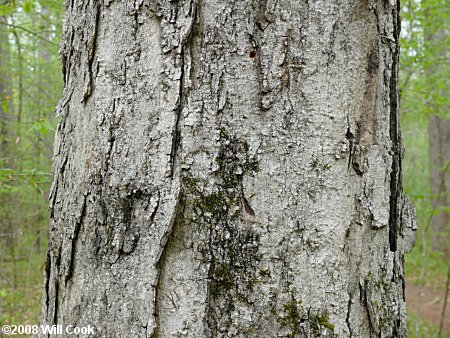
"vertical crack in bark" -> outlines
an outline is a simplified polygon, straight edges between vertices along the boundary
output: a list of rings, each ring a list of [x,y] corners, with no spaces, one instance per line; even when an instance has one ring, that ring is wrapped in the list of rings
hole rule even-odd
[[[400,152],[401,148],[398,127],[398,106],[397,83],[398,59],[399,58],[398,51],[399,25],[398,8],[399,4],[397,2],[397,7],[392,8],[392,13],[394,24],[394,34],[395,44],[392,51],[392,59],[391,74],[389,86],[390,92],[390,137],[392,144],[392,165],[390,179],[390,204],[389,227],[389,237],[390,251],[395,252],[397,249],[397,241],[399,218],[399,205],[401,194],[401,156]]]
[[[180,47],[180,61],[181,73],[179,83],[178,100],[176,104],[175,119],[175,123],[172,136],[172,140],[170,158],[170,168],[168,173],[168,177],[173,178],[174,171],[178,147],[179,147],[181,132],[179,126],[179,124],[184,107],[186,98],[185,99],[186,94],[184,90],[185,82],[185,67],[186,63],[185,56],[185,52],[184,48],[189,44],[192,34],[193,28],[196,22],[197,18],[197,13],[198,1],[191,0],[189,8],[189,15],[193,15],[186,32],[181,38]]]
[[[374,332],[377,332],[376,327],[373,325],[375,324],[372,317],[370,307],[370,301],[369,297],[367,293],[367,281],[364,281],[364,286],[360,283],[359,282],[360,294],[360,300],[362,300],[362,304],[361,304],[365,309],[368,322],[368,328],[370,333],[370,337],[372,337]]]
[[[64,175],[65,169],[68,162],[68,154],[66,154],[63,161],[59,171],[61,178]]]
[[[45,301],[46,317],[48,317],[48,312],[50,300],[49,287],[50,283],[51,265],[52,265],[50,251],[48,249],[45,264],[45,284],[44,289]]]
[[[93,79],[92,68],[96,49],[97,41],[98,29],[100,21],[100,2],[94,5],[94,16],[95,14],[92,36],[88,44],[88,81],[87,88],[82,101],[84,103],[86,103],[87,99],[90,97],[93,91],[92,89],[93,85]]]
[[[351,292],[349,292],[349,298],[347,306],[347,309],[346,322],[349,332],[349,337],[352,338],[353,333],[352,332],[350,320],[351,308],[352,299],[353,297]]]
[[[350,170],[350,165],[352,164],[355,151],[355,147],[354,142],[355,137],[351,130],[351,128],[348,116],[347,115],[348,128],[345,136],[348,141],[349,145],[349,149],[348,168],[346,169]]]
[[[49,324],[53,325],[57,325],[58,320],[57,316],[58,312],[59,298],[59,273],[61,265],[61,251],[62,247],[60,246],[58,250],[58,254],[54,263],[55,263],[56,273],[54,273],[54,288],[53,309],[53,316],[52,320]]]
[[[183,103],[184,95],[184,85],[185,69],[184,71],[185,63],[184,46],[181,46],[180,54],[181,62],[181,73],[179,86],[178,101],[176,105],[176,109],[175,113],[176,115],[175,120],[175,124],[173,129],[170,159],[170,168],[168,176],[173,179],[174,170],[177,152],[180,140],[180,136],[181,132],[179,129],[179,123],[181,115],[183,110],[184,102]]]
[[[63,77],[65,90],[68,89],[72,63],[71,64],[73,53],[73,48],[72,48],[67,52],[65,49],[65,45],[61,51],[60,51],[59,55],[61,59]],[[75,35],[74,30],[72,27],[70,30],[70,38],[68,33],[65,33],[63,39],[69,41],[68,46],[73,46],[74,44],[74,39]],[[64,100],[64,95],[63,98]]]
[[[54,217],[54,211],[56,200],[56,198],[58,190],[59,182],[58,178],[55,178],[55,180],[53,184],[53,188],[51,190],[49,198],[50,200],[50,205],[49,209],[50,213],[50,219],[53,219]]]
[[[49,198],[50,202],[50,219],[54,219],[54,211],[58,193],[59,183],[59,177],[63,178],[66,166],[68,162],[68,154],[65,154],[65,155],[58,173],[56,174],[55,174],[53,186],[51,190]]]
[[[53,323],[53,325],[57,325],[58,321],[58,317],[57,315],[58,311],[59,297],[59,284],[58,280],[55,280],[55,289],[54,304]]]
[[[82,223],[86,212],[86,194],[83,199],[83,203],[81,209],[80,215],[76,221],[75,227],[72,238],[71,239],[71,246],[70,259],[68,263],[66,275],[64,279],[64,286],[67,286],[67,282],[72,278],[73,274],[76,250],[77,243],[81,226]]]

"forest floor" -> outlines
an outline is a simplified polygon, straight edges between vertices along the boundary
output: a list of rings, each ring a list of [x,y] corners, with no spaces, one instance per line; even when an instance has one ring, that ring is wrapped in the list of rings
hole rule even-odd
[[[444,302],[445,291],[432,288],[431,286],[419,286],[411,283],[407,283],[406,290],[406,299],[408,311],[408,315],[415,318],[429,323],[438,328],[439,327],[442,314],[442,310]],[[442,334],[442,338],[446,337],[450,337],[450,296],[447,302],[446,314],[444,318],[444,326]],[[411,326],[410,331],[414,328]]]

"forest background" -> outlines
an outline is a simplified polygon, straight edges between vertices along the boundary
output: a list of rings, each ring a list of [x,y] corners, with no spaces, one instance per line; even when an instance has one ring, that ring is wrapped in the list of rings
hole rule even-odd
[[[58,120],[54,116],[54,111],[63,89],[61,64],[57,57],[64,16],[63,2],[59,0],[0,0],[0,324],[39,324],[44,265],[47,246],[48,212],[47,198],[52,179],[51,168],[53,137]],[[403,0],[402,5],[402,19],[400,73],[401,124],[405,154],[403,162],[403,183],[406,194],[415,204],[417,211],[417,244],[406,258],[408,321],[410,337],[450,337],[450,311],[447,306],[450,272],[450,100],[450,2],[446,0]]]

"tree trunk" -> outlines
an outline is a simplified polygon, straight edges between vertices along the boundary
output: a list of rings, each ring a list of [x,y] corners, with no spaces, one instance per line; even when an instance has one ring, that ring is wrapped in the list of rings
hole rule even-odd
[[[14,135],[11,131],[13,126],[14,116],[12,108],[12,86],[11,75],[9,71],[11,64],[10,49],[6,16],[0,16],[0,171],[3,169],[12,169],[14,161],[10,156],[14,153],[13,146]],[[0,256],[5,257],[14,252],[14,243],[15,239],[13,234],[16,230],[13,224],[13,213],[10,208],[11,202],[14,198],[5,186],[9,183],[5,176],[5,182],[0,182],[0,215],[1,213],[0,222],[0,243],[3,250],[0,250]]]
[[[431,115],[429,119],[429,148],[430,170],[430,185],[433,196],[432,205],[437,212],[433,217],[431,221],[431,241],[432,249],[441,253],[450,260],[450,250],[449,246],[450,240],[450,212],[447,210],[440,210],[440,208],[450,206],[450,185],[449,187],[450,178],[450,121],[439,116]]]
[[[444,62],[450,58],[447,41],[449,34],[448,25],[445,25],[444,20],[437,12],[436,3],[428,0],[422,2],[425,14],[425,54],[432,60],[425,63],[426,80],[430,87],[430,91],[427,101],[430,114],[428,123],[429,133],[429,179],[432,196],[432,206],[435,213],[431,219],[431,247],[433,251],[441,253],[450,261],[450,211],[441,209],[449,206],[450,198],[450,121],[449,106],[447,102],[449,87],[444,74],[448,74],[448,62]]]
[[[47,258],[45,291],[43,302],[43,323],[81,326],[91,324],[99,337],[373,337],[406,337],[403,255],[414,244],[414,210],[402,194],[400,133],[398,123],[398,3],[390,1],[230,1],[117,1],[75,0],[66,2],[66,20],[61,52],[66,88],[57,110],[61,118],[55,143],[54,180],[50,196],[51,210],[50,245]]]
[[[11,87],[11,78],[10,73],[8,70],[10,66],[10,50],[6,17],[4,16],[0,16],[0,163],[8,167],[10,163],[10,159],[7,158],[9,154],[9,150],[11,147],[11,140],[12,136],[10,132],[10,125],[14,116],[10,116],[12,98]]]

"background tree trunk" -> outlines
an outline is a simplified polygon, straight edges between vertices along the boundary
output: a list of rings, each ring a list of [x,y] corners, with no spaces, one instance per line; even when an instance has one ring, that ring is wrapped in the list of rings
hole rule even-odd
[[[0,16],[0,92],[0,160],[7,167],[11,167],[10,159],[8,159],[12,141],[12,136],[9,130],[8,125],[14,117],[10,114],[12,109],[12,83],[10,74],[7,69],[11,66],[7,22],[5,16]]]
[[[12,82],[10,74],[7,70],[11,67],[9,38],[8,35],[7,21],[5,16],[0,16],[0,168],[13,169],[14,165],[14,161],[11,157],[13,150],[14,135],[11,132],[11,125],[14,119],[12,100]],[[0,220],[0,242],[3,250],[0,250],[1,256],[5,256],[10,254],[14,256],[15,229],[12,222],[13,216],[11,211],[8,207],[8,201],[15,198],[1,185],[4,185],[0,181],[0,212],[2,216]]]
[[[446,99],[449,89],[447,77],[440,81],[440,76],[446,73],[446,69],[450,55],[446,42],[449,34],[448,30],[437,22],[433,21],[432,13],[437,10],[435,2],[425,1],[421,4],[425,7],[425,53],[431,61],[426,59],[425,68],[428,83],[431,89],[428,106],[430,112],[429,121],[429,142],[430,186],[432,194],[432,205],[435,213],[431,219],[431,244],[432,250],[441,253],[450,260],[450,211],[441,209],[450,205],[450,162],[450,121],[449,108]]]
[[[58,127],[54,153],[54,181],[50,196],[51,210],[50,245],[47,258],[43,314],[43,323],[82,326],[92,324],[100,337],[273,337],[277,336],[406,337],[403,256],[413,245],[414,211],[402,194],[400,134],[398,124],[398,3],[391,1],[235,1],[231,0],[151,1],[119,1],[73,0],[66,3],[66,20],[61,52],[64,67],[65,91],[57,112],[62,117]]]
[[[431,242],[433,250],[440,252],[450,259],[450,212],[447,210],[439,210],[440,207],[448,207],[450,204],[450,185],[449,187],[450,178],[450,121],[439,116],[433,115],[429,119],[429,136],[430,178],[430,185],[433,196],[433,209],[438,210],[436,214],[432,217],[431,224]]]

